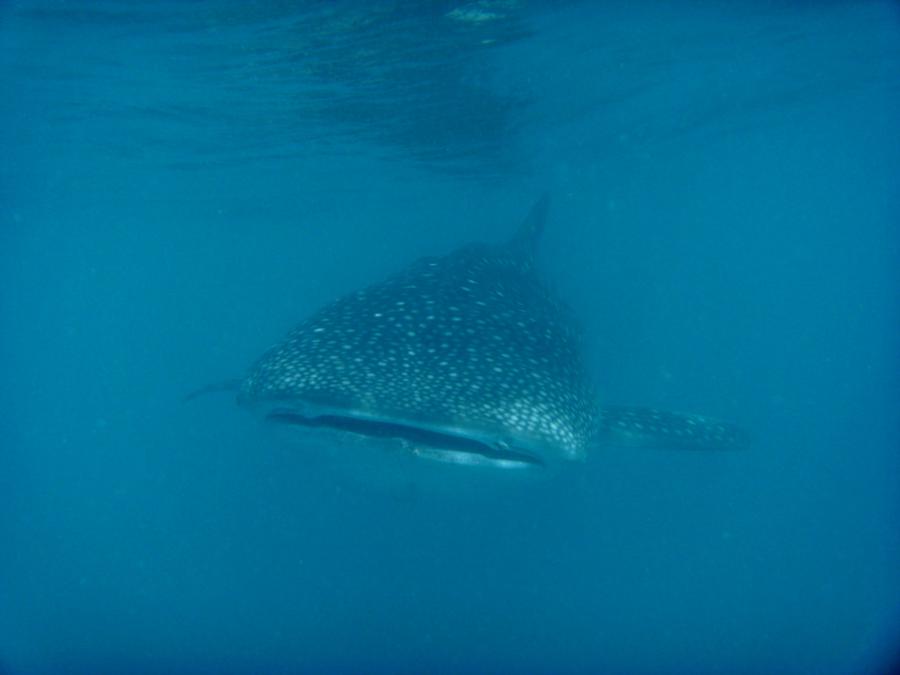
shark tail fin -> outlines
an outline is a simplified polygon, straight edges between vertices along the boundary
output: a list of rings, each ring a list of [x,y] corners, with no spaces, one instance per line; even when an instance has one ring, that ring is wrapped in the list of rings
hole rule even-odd
[[[603,442],[615,445],[635,447],[651,447],[704,450],[725,450],[746,448],[751,440],[747,433],[735,425],[701,415],[670,412],[650,408],[619,406],[601,408],[600,436]]]
[[[533,205],[528,215],[522,223],[508,244],[509,248],[516,252],[521,257],[530,259],[535,256],[540,238],[545,226],[549,207],[549,193],[545,192]]]
[[[183,402],[188,402],[205,395],[213,393],[224,392],[236,392],[240,389],[241,379],[230,379],[207,385],[191,392],[183,397]]]

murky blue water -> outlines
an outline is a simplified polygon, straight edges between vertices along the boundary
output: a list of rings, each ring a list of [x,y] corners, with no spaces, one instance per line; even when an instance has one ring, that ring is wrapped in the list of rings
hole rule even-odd
[[[900,458],[897,272],[900,255],[900,14],[889,2],[652,3],[399,2],[35,2],[0,7],[0,509],[0,671],[12,673],[176,672],[442,672],[801,673],[887,672],[900,638]],[[602,447],[574,470],[543,483],[387,487],[320,467],[301,431],[275,432],[221,396],[183,404],[188,390],[236,375],[307,313],[426,254],[442,254],[465,242],[506,238],[543,189],[555,200],[541,261],[544,273],[582,319],[603,401],[700,412],[735,421],[755,434],[753,448],[728,454]]]

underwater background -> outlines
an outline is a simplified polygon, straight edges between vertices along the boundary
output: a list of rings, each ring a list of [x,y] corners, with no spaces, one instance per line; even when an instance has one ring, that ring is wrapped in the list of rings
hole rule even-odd
[[[517,2],[33,1],[0,4],[0,671],[4,673],[389,672],[888,673],[900,653],[900,306],[900,8],[893,2]],[[536,484],[396,490],[331,474],[315,464],[301,430],[277,434],[222,395],[184,403],[186,392],[237,375],[308,313],[425,255],[441,255],[469,241],[503,241],[545,189],[554,199],[539,261],[544,275],[579,315],[603,402],[699,412],[736,422],[754,436],[750,449],[726,452],[601,448],[567,474]]]

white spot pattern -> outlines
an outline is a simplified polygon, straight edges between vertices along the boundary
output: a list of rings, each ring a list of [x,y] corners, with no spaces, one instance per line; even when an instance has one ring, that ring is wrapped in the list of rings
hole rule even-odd
[[[320,309],[260,358],[241,385],[241,401],[296,400],[334,407],[369,411],[376,415],[456,427],[505,443],[550,446],[566,457],[581,456],[597,425],[596,398],[582,361],[580,333],[568,309],[539,281],[529,262],[512,256],[504,246],[471,245],[445,257],[423,259],[385,281],[346,296]]]

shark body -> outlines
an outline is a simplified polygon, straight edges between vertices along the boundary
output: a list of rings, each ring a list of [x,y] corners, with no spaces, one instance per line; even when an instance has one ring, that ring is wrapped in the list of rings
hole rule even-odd
[[[501,244],[469,244],[445,256],[423,258],[388,279],[342,297],[311,315],[258,359],[243,379],[235,382],[239,404],[260,411],[270,421],[395,442],[410,456],[454,464],[535,471],[584,458],[590,447],[604,442],[631,445],[665,445],[694,448],[725,448],[742,444],[744,435],[735,427],[709,418],[635,407],[602,407],[584,361],[582,332],[570,309],[542,281],[535,264],[535,252],[547,217],[548,198],[541,197],[511,240]]]

